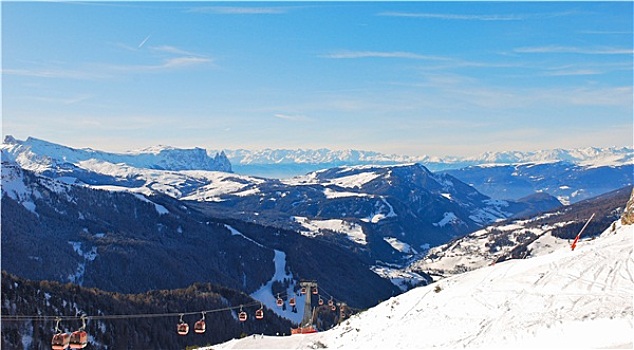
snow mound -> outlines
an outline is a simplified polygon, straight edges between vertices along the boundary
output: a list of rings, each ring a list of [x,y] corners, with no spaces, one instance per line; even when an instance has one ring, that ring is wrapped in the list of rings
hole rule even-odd
[[[585,241],[573,251],[566,247],[549,254],[522,260],[511,260],[445,279],[425,287],[420,287],[386,301],[373,308],[352,317],[335,328],[321,333],[283,337],[248,337],[213,346],[214,349],[283,348],[306,349],[316,348],[379,349],[444,347],[449,348],[475,347],[524,348],[632,348],[634,329],[633,303],[634,289],[633,225],[622,226],[617,222],[617,231],[608,230],[595,240]]]

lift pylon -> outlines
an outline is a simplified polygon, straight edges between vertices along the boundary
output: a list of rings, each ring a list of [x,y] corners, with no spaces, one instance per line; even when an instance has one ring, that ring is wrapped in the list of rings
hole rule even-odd
[[[311,301],[312,289],[317,288],[317,283],[314,281],[300,281],[300,286],[305,289],[305,301],[303,317],[301,322],[298,328],[291,329],[291,334],[295,334],[316,333],[317,331],[313,323],[313,313]]]

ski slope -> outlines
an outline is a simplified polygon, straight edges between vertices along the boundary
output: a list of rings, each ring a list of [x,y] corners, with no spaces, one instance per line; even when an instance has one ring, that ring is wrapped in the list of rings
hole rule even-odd
[[[321,333],[280,337],[258,336],[232,340],[222,344],[214,345],[212,349],[262,349],[266,348],[289,349],[339,348],[348,349],[388,349],[440,347],[451,348],[475,347],[498,348],[632,348],[634,333],[634,263],[633,250],[634,225],[622,226],[618,222],[616,231],[607,231],[594,240],[581,241],[573,252],[567,247],[549,254],[523,260],[511,260],[444,279],[425,287],[420,287],[386,301],[345,321],[337,327]]]

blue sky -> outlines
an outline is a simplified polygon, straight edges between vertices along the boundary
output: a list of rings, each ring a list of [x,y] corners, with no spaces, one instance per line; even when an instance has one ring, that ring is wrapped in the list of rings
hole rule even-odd
[[[358,149],[410,155],[474,155],[487,151],[616,146],[633,146],[633,2],[243,2],[110,2],[2,2],[2,132],[20,139],[32,136],[70,146],[121,151],[157,145],[219,149],[305,148]]]

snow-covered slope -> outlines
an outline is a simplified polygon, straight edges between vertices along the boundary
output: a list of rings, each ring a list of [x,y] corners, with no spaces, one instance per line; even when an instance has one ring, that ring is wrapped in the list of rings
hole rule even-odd
[[[283,337],[245,337],[214,346],[214,349],[292,348],[297,349],[332,348],[361,349],[497,347],[502,348],[632,348],[634,329],[634,265],[633,248],[634,225],[623,226],[616,221],[616,231],[608,230],[595,240],[582,241],[573,252],[565,247],[550,254],[522,260],[511,260],[445,279],[432,285],[417,288],[382,303],[373,308],[352,317],[335,328],[321,333]]]
[[[566,240],[553,237],[549,234],[557,225],[544,225],[537,227],[526,227],[528,223],[538,220],[538,218],[528,220],[518,220],[502,225],[492,225],[470,234],[462,238],[440,246],[432,248],[424,258],[408,268],[415,270],[423,270],[438,278],[448,277],[484,267],[495,263],[498,258],[509,253],[524,241],[540,236],[540,241],[548,240],[548,246],[554,249],[559,249],[568,244]],[[559,223],[560,226],[567,223]]]

